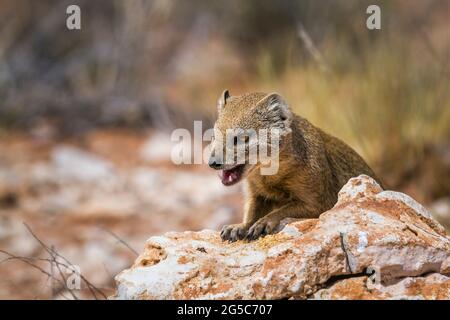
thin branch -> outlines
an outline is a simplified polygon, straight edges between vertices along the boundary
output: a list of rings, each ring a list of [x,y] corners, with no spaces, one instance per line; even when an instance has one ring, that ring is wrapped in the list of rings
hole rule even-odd
[[[17,256],[4,250],[0,250],[0,252],[9,256],[9,258],[5,259],[0,262],[1,263],[11,260],[17,260],[21,261],[38,270],[42,273],[46,275],[50,278],[56,281],[63,287],[68,289],[74,299],[77,300],[79,299],[74,293],[71,289],[67,288],[66,283],[59,279],[55,277],[49,272],[45,270],[39,266],[31,262],[33,260],[50,262],[49,261],[48,259],[35,258],[31,258],[19,256]]]
[[[139,253],[134,249],[125,241],[116,234],[113,232],[105,228],[101,228],[101,229],[109,234],[115,238],[118,242],[122,244],[126,247],[137,256],[139,256]]]
[[[62,269],[63,268],[70,270],[74,265],[66,258],[57,252],[54,246],[50,247],[43,242],[32,230],[26,223],[23,223],[27,230],[40,245],[49,254],[50,258],[25,257],[16,255],[0,249],[0,253],[5,253],[8,257],[0,261],[0,263],[6,262],[12,260],[19,260],[38,270],[48,277],[47,282],[50,278],[52,282],[51,288],[52,292],[52,299],[56,293],[54,283],[55,280],[61,287],[58,291],[65,299],[67,297],[61,292],[63,289],[68,291],[75,300],[79,299],[72,289],[67,286],[67,280]],[[98,295],[105,299],[108,297],[97,287],[89,281],[80,273],[78,275],[86,285],[94,299],[98,299]],[[33,262],[35,261],[50,263],[50,273]],[[58,278],[54,271],[54,266],[55,266],[61,279]]]
[[[301,22],[298,22],[297,27],[297,32],[298,36],[301,40],[305,46],[305,47],[319,66],[324,72],[328,72],[331,70],[330,69],[326,62],[321,53],[317,48],[306,30]]]
[[[28,225],[24,222],[23,223],[25,227],[26,227],[28,231],[51,256],[54,255],[60,258],[68,264],[68,265],[73,266],[74,264],[70,262],[67,258],[58,253],[57,251],[50,248],[41,240],[37,236]],[[101,295],[104,299],[107,299],[107,296],[99,289],[89,281],[80,273],[79,275],[82,280],[84,281],[92,295],[93,295],[94,299],[97,299],[97,296],[95,292],[96,292]]]

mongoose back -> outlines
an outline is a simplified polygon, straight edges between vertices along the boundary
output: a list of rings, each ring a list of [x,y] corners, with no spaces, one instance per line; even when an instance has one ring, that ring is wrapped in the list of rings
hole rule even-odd
[[[243,239],[254,240],[261,236],[275,232],[281,220],[285,218],[313,218],[333,207],[337,200],[338,192],[349,179],[361,174],[365,174],[377,179],[370,167],[352,148],[337,138],[326,133],[303,118],[293,113],[283,98],[278,93],[250,93],[232,97],[226,89],[217,102],[218,118],[214,127],[214,137],[211,143],[211,155],[208,164],[214,169],[219,170],[223,185],[227,186],[245,180],[245,201],[243,223],[223,226],[221,233],[222,239],[232,241]],[[245,163],[227,163],[220,154],[231,152],[236,155],[236,144],[240,141],[247,144],[244,149],[247,154],[250,150],[248,138],[235,137],[232,143],[217,143],[226,140],[224,133],[231,129],[242,130],[278,129],[280,133],[278,167],[276,174],[264,175],[257,169],[261,167],[261,162],[251,164],[246,153]]]

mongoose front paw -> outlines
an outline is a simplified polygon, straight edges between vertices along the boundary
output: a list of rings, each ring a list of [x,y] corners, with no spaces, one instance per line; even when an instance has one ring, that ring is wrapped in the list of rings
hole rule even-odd
[[[248,227],[250,227],[246,224],[242,223],[241,224],[237,224],[227,225],[222,228],[220,236],[223,241],[227,240],[233,242],[235,241],[244,239],[247,233]]]
[[[269,234],[274,233],[279,223],[279,221],[277,221],[270,219],[261,218],[261,219],[254,223],[250,228],[247,234],[246,239],[251,240],[255,240],[260,237]]]

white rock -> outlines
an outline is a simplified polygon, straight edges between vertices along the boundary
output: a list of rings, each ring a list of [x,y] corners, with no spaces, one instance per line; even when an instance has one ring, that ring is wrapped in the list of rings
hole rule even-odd
[[[400,278],[398,288],[385,294],[373,297],[402,298],[418,298],[417,291],[406,290],[409,279],[430,273],[438,274],[433,280],[434,285],[448,286],[448,280],[438,273],[449,273],[450,241],[443,229],[429,214],[425,209],[406,196],[396,193],[383,192],[377,183],[369,177],[362,176],[352,179],[342,188],[337,205],[317,218],[291,222],[279,233],[250,242],[240,241],[233,243],[222,242],[217,232],[212,231],[172,233],[149,239],[145,250],[130,269],[124,271],[116,277],[118,288],[114,299],[256,299],[308,298],[321,288],[329,286],[337,275],[348,275],[351,279],[362,278],[366,280],[367,276],[360,277],[369,269],[378,270],[382,283]],[[423,299],[442,298],[450,299],[450,292],[445,290],[436,294],[418,295]],[[361,289],[357,282],[354,286],[356,299]]]

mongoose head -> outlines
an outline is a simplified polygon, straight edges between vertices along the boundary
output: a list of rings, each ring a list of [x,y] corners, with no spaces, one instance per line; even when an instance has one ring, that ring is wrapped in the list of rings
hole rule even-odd
[[[267,94],[258,92],[245,94],[238,96],[231,96],[228,90],[225,90],[219,98],[217,104],[218,118],[214,126],[214,136],[211,143],[211,155],[209,161],[210,168],[221,170],[219,175],[224,185],[229,186],[238,182],[261,164],[258,151],[263,147],[271,150],[271,137],[276,129],[280,138],[291,132],[292,113],[285,101],[278,93]],[[265,139],[260,132],[267,134]],[[276,141],[283,144],[283,139]]]

